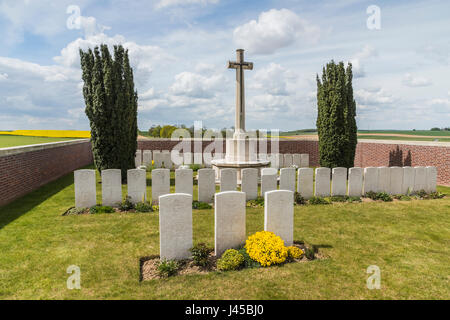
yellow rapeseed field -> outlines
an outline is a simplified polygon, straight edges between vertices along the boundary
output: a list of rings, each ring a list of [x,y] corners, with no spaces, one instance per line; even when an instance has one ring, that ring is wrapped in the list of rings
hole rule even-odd
[[[27,136],[46,137],[67,138],[90,138],[91,136],[90,131],[72,130],[15,130],[13,131],[0,131],[0,135],[4,135]]]

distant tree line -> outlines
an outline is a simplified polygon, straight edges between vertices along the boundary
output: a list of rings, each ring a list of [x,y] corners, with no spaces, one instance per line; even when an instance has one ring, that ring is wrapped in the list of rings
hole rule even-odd
[[[440,127],[434,127],[430,129],[432,130],[430,131],[450,131],[450,127],[438,128]]]

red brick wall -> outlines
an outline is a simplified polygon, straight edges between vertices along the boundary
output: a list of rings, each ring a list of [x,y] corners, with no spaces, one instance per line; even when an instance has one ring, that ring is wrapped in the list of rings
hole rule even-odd
[[[79,168],[93,163],[91,145],[89,141],[83,141],[71,144],[59,143],[51,144],[42,149],[38,146],[25,147],[18,153],[7,155],[2,155],[4,152],[0,149],[0,206],[10,202],[30,192]],[[22,152],[26,150],[32,151]]]
[[[370,142],[359,142],[358,144],[355,157],[355,166],[361,167],[376,166],[389,166],[390,152],[397,149],[397,145],[403,152],[403,159],[407,154],[411,150],[411,166],[436,166],[438,171],[438,184],[445,185],[450,185],[450,146],[433,146],[413,144],[405,144]],[[310,156],[310,166],[319,166],[319,162],[318,141],[310,140],[279,140],[279,153],[308,153]],[[155,150],[170,150],[179,142],[160,139],[153,140],[139,141],[138,146],[139,149]],[[209,141],[203,141],[203,149],[212,142]],[[271,153],[270,140],[268,140],[268,146],[267,151]]]

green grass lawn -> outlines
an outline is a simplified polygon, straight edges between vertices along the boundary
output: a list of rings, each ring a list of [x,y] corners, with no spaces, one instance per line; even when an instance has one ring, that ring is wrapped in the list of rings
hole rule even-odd
[[[0,135],[0,148],[14,147],[17,146],[30,145],[43,143],[56,142],[61,141],[74,140],[74,138],[63,138],[45,137],[23,136],[4,135]]]
[[[329,258],[305,263],[294,263],[269,268],[173,277],[168,279],[139,282],[139,257],[159,254],[158,213],[105,214],[73,216],[60,216],[67,208],[74,205],[73,175],[70,174],[0,209],[0,299],[271,299],[450,299],[450,217],[450,198],[386,203],[347,203],[328,205],[295,207],[295,227],[294,238],[317,246]],[[194,242],[206,242],[211,247],[214,243],[214,210],[193,211]],[[250,234],[263,229],[264,209],[247,209],[247,233]],[[69,275],[65,272],[71,264],[81,267],[81,290],[68,290],[65,285]],[[366,289],[367,268],[372,264],[381,268],[381,290]],[[439,187],[440,191],[450,194],[450,188]],[[101,184],[97,187],[99,201]]]

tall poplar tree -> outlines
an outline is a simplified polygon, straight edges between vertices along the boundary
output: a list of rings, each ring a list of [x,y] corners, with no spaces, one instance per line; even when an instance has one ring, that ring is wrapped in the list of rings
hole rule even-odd
[[[323,68],[322,80],[317,74],[316,80],[317,82],[317,97],[318,115],[316,125],[317,125],[319,140],[319,151],[320,165],[324,167],[351,167],[353,166],[357,140],[356,139],[356,105],[353,97],[351,64],[345,69],[343,61],[338,64],[332,61]]]
[[[85,52],[80,50],[82,77],[84,82],[83,91],[86,106],[85,111],[90,122],[92,146],[95,164],[98,170],[109,169],[122,169],[122,179],[126,180],[126,171],[134,167],[134,159],[137,147],[137,105],[138,97],[134,87],[133,72],[129,64],[128,51],[121,46],[114,46],[114,59],[110,54],[108,46],[103,44],[93,50],[89,49]]]

